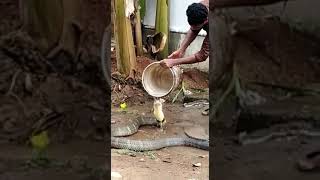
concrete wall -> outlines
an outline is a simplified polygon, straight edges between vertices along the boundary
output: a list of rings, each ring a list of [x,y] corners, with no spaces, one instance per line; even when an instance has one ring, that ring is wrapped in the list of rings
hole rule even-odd
[[[235,17],[241,18],[245,18],[256,15],[256,16],[265,15],[272,15],[279,16],[282,20],[299,29],[313,34],[320,37],[320,17],[319,13],[320,1],[318,0],[291,0],[287,2],[285,9],[283,2],[271,5],[260,7],[251,7],[231,8],[227,10]]]

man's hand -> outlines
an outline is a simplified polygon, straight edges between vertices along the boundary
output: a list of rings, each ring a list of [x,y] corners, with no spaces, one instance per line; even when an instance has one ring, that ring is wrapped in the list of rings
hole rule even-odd
[[[182,58],[184,56],[185,52],[186,51],[183,51],[179,49],[175,51],[170,55],[167,57],[171,59]]]
[[[164,59],[160,61],[160,65],[164,67],[170,68],[174,66],[174,63],[175,59]]]

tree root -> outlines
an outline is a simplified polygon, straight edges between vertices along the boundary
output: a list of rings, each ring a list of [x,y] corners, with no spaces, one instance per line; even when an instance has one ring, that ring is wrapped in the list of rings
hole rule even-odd
[[[131,70],[129,74],[129,76],[124,80],[126,81],[130,84],[133,84],[131,85],[135,84],[136,80],[135,81],[136,77],[136,71],[135,70]]]

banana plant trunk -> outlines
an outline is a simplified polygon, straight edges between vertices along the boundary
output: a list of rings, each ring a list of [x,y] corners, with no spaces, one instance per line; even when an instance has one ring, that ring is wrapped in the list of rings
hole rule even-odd
[[[118,70],[123,76],[128,77],[128,76],[134,78],[134,74],[136,66],[136,56],[133,38],[130,17],[131,16],[126,13],[128,9],[127,8],[128,5],[126,0],[115,0],[113,1],[113,5],[114,13],[113,11],[114,25],[114,33],[116,42],[117,68]]]
[[[23,20],[23,28],[33,39],[37,44],[41,52],[49,57],[53,57],[62,51],[67,52],[72,58],[76,58],[78,53],[81,35],[82,31],[81,16],[81,1],[77,0],[70,0],[66,1],[56,0],[20,0],[19,3],[21,20]]]
[[[156,26],[155,24],[156,33],[160,32],[164,33],[167,37],[167,40],[164,49],[160,52],[158,57],[161,59],[167,58],[168,54],[168,49],[169,31],[169,4],[168,0],[157,0],[156,20]]]
[[[44,53],[48,51],[48,49],[53,48],[54,45],[57,44],[60,38],[63,31],[64,18],[64,14],[63,5],[61,1],[57,0],[19,0],[20,10],[20,15],[23,22],[23,28],[33,39],[37,44],[41,52]]]
[[[135,0],[136,15],[135,18],[135,34],[136,42],[137,54],[138,56],[142,56],[143,54],[142,36],[141,28],[141,24],[140,7],[141,9],[140,5],[139,0]]]

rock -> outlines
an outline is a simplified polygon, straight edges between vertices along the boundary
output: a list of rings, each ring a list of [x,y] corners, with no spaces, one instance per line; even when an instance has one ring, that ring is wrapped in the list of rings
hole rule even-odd
[[[120,173],[116,172],[111,172],[111,180],[122,180],[122,175]]]
[[[205,130],[205,129],[200,126],[195,126],[191,127],[186,127],[184,130],[185,134],[190,137],[192,138],[204,140],[208,140],[209,139],[209,135],[208,134]]]
[[[25,78],[25,89],[29,92],[31,93],[33,88],[31,76],[29,73],[26,73]]]
[[[167,159],[162,161],[166,163],[170,163],[173,162]]]
[[[196,163],[192,165],[195,167],[200,167],[201,165],[201,163]]]

